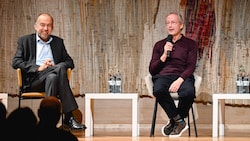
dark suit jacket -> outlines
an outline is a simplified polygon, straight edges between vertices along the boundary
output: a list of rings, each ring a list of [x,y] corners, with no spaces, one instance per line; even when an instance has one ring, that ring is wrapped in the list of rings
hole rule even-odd
[[[37,75],[38,71],[37,71],[39,66],[37,65],[36,64],[36,34],[30,34],[20,37],[18,40],[18,44],[16,52],[14,57],[12,61],[12,66],[14,69],[21,68],[23,76],[24,84],[24,86],[28,87],[35,76]],[[61,64],[63,65],[67,68],[69,68],[73,69],[74,68],[74,64],[73,60],[67,52],[62,38],[56,36],[50,35],[53,39],[50,44],[52,50],[52,54],[54,59],[55,65],[57,64]]]

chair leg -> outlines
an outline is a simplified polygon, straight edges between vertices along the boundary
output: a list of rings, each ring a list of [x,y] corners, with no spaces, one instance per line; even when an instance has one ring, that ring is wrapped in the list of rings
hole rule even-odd
[[[196,122],[193,108],[193,104],[191,107],[193,119],[193,121],[195,132],[196,137],[198,137],[197,129],[196,126]]]
[[[188,132],[189,138],[191,136],[190,125],[190,118],[188,113]]]
[[[18,108],[22,107],[21,106],[21,95],[22,93],[20,89],[18,99]]]
[[[61,116],[62,118],[62,130],[64,130],[64,117],[63,112]]]
[[[150,137],[154,136],[155,126],[156,118],[157,112],[158,102],[156,99],[155,102],[154,109],[152,122],[151,127]]]
[[[20,105],[21,100],[19,96],[18,108],[20,108],[21,104]]]

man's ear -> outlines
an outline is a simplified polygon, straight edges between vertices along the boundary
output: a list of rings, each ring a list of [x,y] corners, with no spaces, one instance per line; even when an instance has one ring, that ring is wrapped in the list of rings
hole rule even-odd
[[[180,29],[183,30],[184,26],[184,24],[182,22]]]

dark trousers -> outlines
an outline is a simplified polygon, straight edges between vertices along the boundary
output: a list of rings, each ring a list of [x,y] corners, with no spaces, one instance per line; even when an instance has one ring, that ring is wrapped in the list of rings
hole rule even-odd
[[[59,98],[62,104],[62,107],[63,113],[67,113],[72,111],[78,108],[78,106],[74,97],[71,89],[69,83],[67,76],[67,69],[64,64],[57,64],[56,66],[50,67],[43,71],[38,73],[38,74],[32,82],[31,85],[30,89],[34,90],[45,91],[47,97],[48,96],[55,96]]]
[[[156,99],[159,103],[170,119],[171,119],[179,114],[183,119],[187,117],[192,104],[193,104],[195,96],[195,92],[194,81],[195,81],[194,76],[192,76],[188,78],[186,78],[180,87],[178,91],[179,99],[178,106],[176,106],[172,97],[171,96],[169,91],[168,90],[173,81],[174,81],[180,76],[167,75],[169,76],[153,76],[153,81],[154,85],[153,90],[153,94],[156,98]]]

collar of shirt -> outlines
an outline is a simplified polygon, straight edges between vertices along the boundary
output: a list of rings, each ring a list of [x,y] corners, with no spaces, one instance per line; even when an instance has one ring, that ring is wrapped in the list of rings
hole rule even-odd
[[[50,36],[49,40],[46,42],[43,41],[38,35],[38,33],[36,33],[36,39],[37,43],[48,44],[54,39]]]

